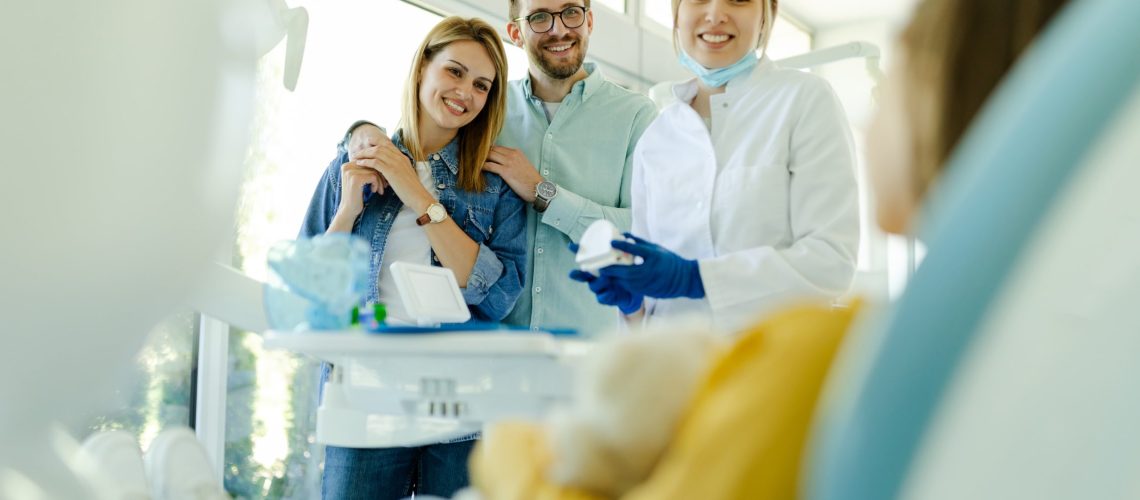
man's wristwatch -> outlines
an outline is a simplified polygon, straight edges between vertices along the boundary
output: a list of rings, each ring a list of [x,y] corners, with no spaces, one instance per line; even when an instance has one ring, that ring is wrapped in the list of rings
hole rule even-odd
[[[416,219],[417,225],[422,226],[429,223],[434,224],[440,223],[447,219],[448,215],[445,208],[440,203],[433,203],[427,207],[426,212]]]
[[[557,185],[551,181],[543,180],[536,187],[534,206],[535,211],[543,214],[557,194]]]

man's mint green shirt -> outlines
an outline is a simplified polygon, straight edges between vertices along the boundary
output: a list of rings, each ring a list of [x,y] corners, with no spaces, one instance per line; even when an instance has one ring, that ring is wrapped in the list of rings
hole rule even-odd
[[[516,325],[529,325],[532,329],[551,328],[575,328],[585,335],[594,335],[617,326],[618,311],[615,307],[599,305],[586,284],[571,280],[568,275],[576,266],[567,243],[578,241],[587,227],[598,219],[608,219],[624,232],[630,228],[630,187],[633,152],[637,141],[656,115],[656,108],[649,98],[606,80],[593,63],[585,63],[588,78],[576,83],[562,102],[552,120],[548,120],[541,100],[533,95],[529,77],[509,82],[506,121],[498,143],[522,151],[543,177],[558,185],[558,193],[543,214],[536,213],[532,205],[527,208],[527,233],[529,252],[524,290],[505,322]]]

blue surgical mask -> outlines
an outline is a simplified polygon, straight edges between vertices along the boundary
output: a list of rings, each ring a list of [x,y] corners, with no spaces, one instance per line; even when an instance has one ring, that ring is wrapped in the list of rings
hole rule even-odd
[[[758,64],[759,60],[755,51],[749,51],[739,60],[733,64],[723,68],[709,69],[692,59],[684,50],[680,48],[678,58],[680,63],[698,77],[707,87],[716,88],[724,86],[727,82],[740,75],[748,73]]]

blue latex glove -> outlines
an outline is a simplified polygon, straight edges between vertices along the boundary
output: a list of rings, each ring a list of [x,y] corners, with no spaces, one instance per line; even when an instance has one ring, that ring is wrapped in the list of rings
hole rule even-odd
[[[569,275],[571,279],[582,282],[587,283],[591,291],[596,294],[596,299],[599,303],[618,307],[623,314],[630,315],[641,309],[644,299],[642,295],[633,293],[623,287],[611,278],[601,277],[579,270],[573,270]]]
[[[598,302],[605,305],[617,306],[622,313],[627,315],[632,314],[641,309],[645,297],[632,293],[609,278],[604,278],[579,270],[572,270],[568,276],[573,280],[586,283],[595,295]],[[572,253],[577,253],[579,246],[571,242],[568,246]]]
[[[618,285],[635,294],[662,299],[682,297],[697,299],[706,297],[697,261],[685,259],[659,245],[644,240],[625,232],[626,237],[633,239],[633,243],[621,240],[613,240],[612,247],[643,259],[642,264],[626,265],[612,265],[600,269],[600,278],[612,278]]]

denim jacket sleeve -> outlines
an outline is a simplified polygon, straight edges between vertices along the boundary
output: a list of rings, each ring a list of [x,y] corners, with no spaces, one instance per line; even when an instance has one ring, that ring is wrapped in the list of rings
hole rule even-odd
[[[519,197],[504,184],[495,207],[493,222],[488,239],[480,243],[480,249],[463,295],[476,319],[482,321],[500,321],[511,311],[522,290],[525,279],[525,270],[527,254],[526,223],[525,206]]]
[[[348,161],[347,151],[343,142],[338,147],[338,154],[329,164],[317,185],[304,218],[298,238],[310,238],[324,233],[330,225],[334,217],[340,201],[341,192],[340,179],[340,166]]]

